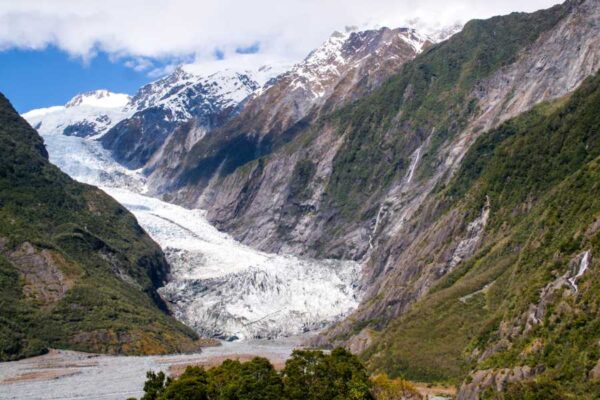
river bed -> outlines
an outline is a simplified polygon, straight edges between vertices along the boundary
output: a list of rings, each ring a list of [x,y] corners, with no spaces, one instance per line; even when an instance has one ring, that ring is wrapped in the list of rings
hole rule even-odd
[[[248,340],[232,342],[222,342],[221,346],[203,348],[201,353],[191,354],[179,354],[159,356],[111,356],[60,350],[53,350],[45,355],[12,362],[0,363],[0,399],[6,400],[13,399],[44,400],[57,399],[71,400],[80,399],[124,400],[130,397],[141,397],[146,372],[150,370],[168,373],[180,373],[188,364],[197,364],[207,366],[219,364],[225,359],[229,358],[244,361],[256,356],[268,358],[277,368],[281,368],[294,349],[299,347],[304,337],[294,337],[274,340]]]

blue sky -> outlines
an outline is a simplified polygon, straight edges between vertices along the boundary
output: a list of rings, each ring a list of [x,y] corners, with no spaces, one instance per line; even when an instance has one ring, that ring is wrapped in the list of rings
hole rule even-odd
[[[174,59],[153,60],[144,59],[152,65],[138,68],[139,62],[126,58],[111,58],[106,52],[100,52],[86,61],[80,57],[72,56],[54,46],[49,46],[42,50],[31,50],[13,49],[0,51],[0,91],[8,97],[18,112],[22,113],[32,109],[64,104],[78,93],[99,89],[106,89],[113,92],[133,94],[143,85],[158,78],[163,70],[167,72],[175,64],[187,59],[181,57]],[[259,50],[261,45],[257,42],[247,46],[236,48],[235,52],[239,54],[256,54]],[[214,49],[214,60],[224,59],[225,55],[222,50]]]
[[[514,11],[532,11],[550,6],[562,0],[503,0],[499,1],[463,0],[248,0],[88,0],[84,1],[62,0],[0,0],[0,88],[20,112],[35,108],[63,104],[79,92],[102,89],[132,94],[142,85],[170,71],[178,63],[192,63],[208,68],[221,67],[227,62],[229,66],[246,68],[250,62],[258,66],[280,62],[288,63],[300,60],[321,43],[335,30],[343,30],[347,25],[363,28],[412,26],[425,33],[474,18],[485,18]]]
[[[22,113],[35,108],[64,104],[77,93],[98,89],[107,89],[112,91],[132,94],[141,86],[151,80],[145,72],[136,70],[125,66],[123,61],[112,62],[105,53],[101,53],[86,63],[80,58],[74,58],[54,47],[50,47],[40,51],[14,49],[0,52],[0,89],[10,100],[18,111]]]

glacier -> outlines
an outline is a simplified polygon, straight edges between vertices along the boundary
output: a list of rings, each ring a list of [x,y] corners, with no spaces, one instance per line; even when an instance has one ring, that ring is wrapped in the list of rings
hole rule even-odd
[[[289,256],[263,253],[237,242],[228,235],[219,231],[208,222],[201,210],[190,210],[124,189],[104,187],[105,191],[135,214],[140,224],[163,249],[172,267],[172,276],[168,284],[160,290],[161,295],[172,307],[176,317],[193,328],[201,335],[226,339],[261,338],[271,338],[294,335],[318,329],[346,314],[358,306],[358,282],[360,278],[360,267],[354,262],[331,260],[312,260]]]
[[[52,162],[75,179],[101,188],[131,211],[142,226],[164,251],[171,266],[171,277],[160,292],[178,319],[195,329],[200,335],[220,338],[225,340],[288,337],[320,329],[345,316],[359,305],[361,294],[359,284],[362,266],[354,261],[316,260],[261,252],[239,243],[227,234],[219,231],[208,222],[202,210],[187,209],[146,195],[147,190],[146,181],[141,170],[129,170],[113,160],[109,152],[92,138],[66,136],[59,132],[41,131]]]

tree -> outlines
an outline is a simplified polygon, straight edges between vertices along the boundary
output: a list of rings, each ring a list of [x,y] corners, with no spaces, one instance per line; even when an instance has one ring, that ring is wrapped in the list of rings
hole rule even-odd
[[[356,356],[343,349],[337,349],[327,355],[320,351],[294,351],[280,375],[266,358],[257,357],[246,363],[226,359],[220,366],[205,371],[202,367],[188,367],[180,377],[172,380],[165,378],[164,373],[148,372],[144,390],[145,394],[142,400],[319,400],[373,400],[370,391],[372,385],[365,369]]]
[[[164,391],[165,386],[167,382],[165,374],[161,371],[157,373],[149,370],[146,374],[147,379],[145,383],[143,389],[145,394],[140,400],[157,400],[159,395]]]
[[[339,348],[332,351],[329,356],[320,351],[294,351],[291,358],[286,362],[286,366],[282,372],[286,397],[291,400],[367,400],[373,398],[369,392],[371,385],[366,370],[357,357],[344,349]]]
[[[283,384],[279,375],[268,360],[264,358],[257,357],[250,361],[242,364],[238,361],[227,360],[218,367],[213,368],[208,371],[209,381],[209,393],[210,399],[229,400],[278,400],[282,398],[283,394]]]
[[[168,382],[165,387],[164,391],[159,395],[158,400],[208,400],[207,379],[207,375],[203,367],[196,367],[188,366],[183,374],[177,379]]]
[[[240,372],[238,392],[238,400],[278,400],[282,398],[283,394],[283,384],[281,378],[272,365],[267,359],[257,357],[251,361],[243,364]]]
[[[327,375],[326,356],[320,351],[309,351],[295,350],[290,359],[288,359],[282,372],[284,387],[284,391],[287,399],[292,400],[315,400],[322,399],[324,400],[333,398],[333,389],[331,386],[331,381]]]

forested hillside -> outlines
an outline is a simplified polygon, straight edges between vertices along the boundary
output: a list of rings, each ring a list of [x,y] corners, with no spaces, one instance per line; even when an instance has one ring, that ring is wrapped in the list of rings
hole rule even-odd
[[[76,182],[50,163],[42,139],[16,112],[5,97],[0,96],[0,310],[0,360],[9,360],[42,353],[49,347],[127,354],[141,354],[175,352],[191,348],[196,337],[195,333],[168,315],[166,307],[156,291],[163,283],[169,270],[161,250],[138,224],[132,214],[98,188]]]

